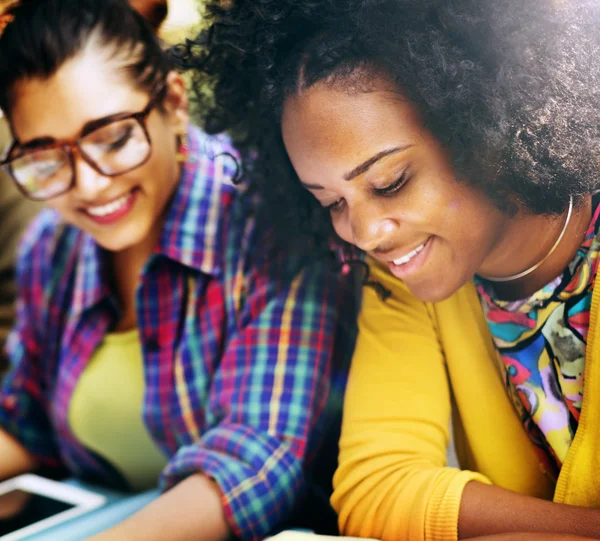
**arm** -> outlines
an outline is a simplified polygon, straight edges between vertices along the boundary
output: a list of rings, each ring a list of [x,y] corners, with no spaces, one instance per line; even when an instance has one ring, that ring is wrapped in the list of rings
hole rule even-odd
[[[225,519],[221,499],[220,491],[213,481],[201,474],[194,474],[184,480],[140,511],[133,517],[108,531],[93,537],[91,541],[149,541],[153,540],[194,541],[201,539],[223,541],[231,535],[231,531]]]
[[[581,537],[577,535],[554,534],[524,533],[507,533],[509,534],[491,535],[487,535],[484,537],[472,537],[470,541],[592,541],[591,537]]]
[[[340,529],[344,535],[382,539],[386,541],[451,540],[455,538],[462,490],[469,481],[489,482],[486,478],[476,473],[446,467],[446,455],[449,439],[451,400],[444,358],[436,333],[434,322],[426,304],[413,297],[401,282],[380,267],[371,263],[371,279],[380,283],[393,293],[384,303],[372,288],[365,286],[359,324],[359,332],[346,392],[338,469],[334,478],[333,506],[338,513]]]
[[[45,390],[46,386],[41,347],[44,341],[39,314],[42,310],[44,285],[47,273],[51,272],[49,262],[51,258],[45,251],[53,244],[54,230],[47,216],[41,216],[32,225],[21,243],[17,260],[17,312],[16,323],[9,336],[6,348],[12,368],[4,378],[0,390],[0,455],[2,459],[0,469],[0,479],[31,470],[38,466],[56,468],[61,466],[53,428],[48,417],[49,397]]]
[[[20,443],[4,430],[0,429],[0,457],[3,457],[0,461],[0,480],[6,479],[24,473],[32,471],[36,468],[37,463],[31,454]]]
[[[518,494],[495,486],[487,486],[477,483],[469,483],[465,488],[460,509],[459,526],[460,537],[464,538],[509,532],[539,532],[546,536],[550,533],[589,537],[600,539],[600,510],[579,507],[556,503]]]
[[[6,370],[8,360],[5,354],[4,347],[8,333],[14,324],[16,291],[15,278],[15,270],[17,254],[17,244],[24,230],[33,217],[40,209],[40,205],[23,197],[18,191],[10,177],[0,170],[0,372]],[[6,121],[0,113],[0,147],[3,148],[8,143],[10,136]]]
[[[154,503],[121,525],[99,536],[98,540],[130,539],[129,532],[135,532],[145,541],[164,540],[166,531],[171,541],[218,541],[231,534],[246,540],[261,539],[290,515],[304,488],[304,468],[312,429],[319,422],[328,391],[337,288],[331,277],[316,268],[301,274],[287,286],[282,280],[269,280],[258,272],[248,286],[249,295],[239,315],[238,332],[230,338],[217,373],[213,375],[206,416],[217,422],[203,434],[198,444],[181,447],[162,476],[165,486],[174,486]]]
[[[412,541],[441,541],[512,532],[551,532],[598,536],[599,511],[575,508],[524,496],[492,486],[481,474],[446,467],[451,401],[443,355],[437,339],[434,319],[427,306],[413,297],[403,285],[385,270],[372,264],[373,278],[392,291],[392,297],[383,303],[370,288],[365,288],[359,326],[359,335],[345,400],[344,423],[340,445],[340,464],[334,480],[333,504],[339,514],[340,527],[345,534],[394,541],[405,539]]]

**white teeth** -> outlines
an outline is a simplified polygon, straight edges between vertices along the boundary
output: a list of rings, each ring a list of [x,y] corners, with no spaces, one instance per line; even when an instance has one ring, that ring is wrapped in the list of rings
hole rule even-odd
[[[131,196],[132,195],[128,193],[120,198],[102,206],[89,207],[86,209],[89,214],[93,216],[101,217],[109,215],[114,213],[123,207],[128,201]]]
[[[414,250],[402,257],[392,262],[396,265],[400,265],[404,264],[408,262],[420,252],[422,251],[425,246],[425,243],[424,243],[418,247]]]

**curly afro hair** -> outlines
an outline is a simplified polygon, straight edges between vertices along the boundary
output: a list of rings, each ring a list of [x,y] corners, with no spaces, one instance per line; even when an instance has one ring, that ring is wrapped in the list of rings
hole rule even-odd
[[[205,127],[210,132],[229,131],[237,135],[244,150],[249,186],[261,194],[265,212],[277,220],[278,230],[287,241],[302,233],[326,239],[331,230],[329,218],[301,186],[285,153],[280,131],[280,115],[285,98],[318,82],[344,86],[354,91],[369,91],[369,75],[374,69],[394,78],[401,92],[416,105],[427,127],[448,149],[458,177],[484,192],[502,211],[513,212],[521,206],[536,214],[557,214],[564,211],[571,195],[575,200],[596,190],[600,180],[600,54],[596,27],[600,20],[600,8],[596,0],[208,0],[205,15],[208,25],[200,35],[178,51],[179,63],[193,69]]]

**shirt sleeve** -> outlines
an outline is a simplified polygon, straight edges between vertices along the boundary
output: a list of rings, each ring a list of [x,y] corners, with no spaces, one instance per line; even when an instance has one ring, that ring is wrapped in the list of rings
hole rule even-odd
[[[20,246],[17,261],[17,313],[16,322],[9,336],[6,348],[11,367],[0,388],[0,427],[11,435],[27,449],[41,466],[52,467],[61,466],[54,433],[47,413],[50,406],[50,399],[47,390],[45,369],[42,364],[42,348],[43,340],[39,315],[43,301],[42,276],[48,266],[43,264],[40,258],[45,246],[44,217],[32,224]]]
[[[39,204],[25,198],[20,194],[9,176],[0,170],[0,349],[0,370],[6,371],[8,359],[5,354],[5,345],[7,337],[14,324],[16,313],[15,308],[16,286],[15,269],[16,263],[18,242],[27,225],[40,209]],[[4,118],[0,114],[0,148],[4,148],[10,138],[9,130]]]
[[[255,266],[252,279],[247,282],[248,293],[238,316],[238,330],[229,340],[211,387],[208,411],[222,420],[203,435],[199,444],[181,448],[164,472],[163,485],[168,487],[187,475],[200,471],[215,480],[221,490],[226,517],[235,535],[244,540],[259,540],[288,517],[305,487],[304,471],[307,457],[319,442],[313,441],[325,416],[323,412],[331,386],[332,356],[337,315],[336,306],[341,297],[337,277],[323,266],[313,265],[299,272],[293,280],[270,279]]]
[[[451,399],[444,358],[437,336],[431,307],[412,296],[404,285],[383,268],[371,262],[371,278],[392,292],[386,301],[381,300],[374,289],[366,287],[363,292],[363,303],[359,320],[359,333],[346,392],[339,464],[334,480],[332,503],[339,515],[340,529],[344,535],[375,538],[387,541],[455,541],[458,537],[458,519],[460,502],[465,485],[472,480],[490,483],[485,477],[477,473],[450,468],[446,464],[451,408]]]

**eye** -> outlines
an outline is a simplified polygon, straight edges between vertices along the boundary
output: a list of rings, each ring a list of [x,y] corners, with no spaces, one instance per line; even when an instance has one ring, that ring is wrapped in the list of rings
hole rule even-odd
[[[104,145],[108,151],[115,151],[119,150],[124,147],[129,140],[133,130],[133,128],[130,124],[129,126],[125,126],[121,134],[115,134],[115,138],[111,141],[104,142]]]
[[[344,201],[343,198],[340,198],[333,203],[325,207],[328,211],[333,212],[338,211],[340,210],[342,206]]]
[[[83,143],[87,150],[95,153],[100,152],[106,153],[117,152],[124,148],[130,141],[134,134],[135,126],[134,122],[130,120],[125,120],[112,123],[96,130],[85,136]]]
[[[42,177],[50,177],[57,173],[61,168],[63,164],[59,162],[46,161],[35,165],[36,170],[36,174]]]
[[[388,186],[383,188],[378,188],[374,190],[376,194],[384,196],[391,195],[395,193],[400,190],[405,183],[409,180],[408,170],[404,170],[398,179]]]

